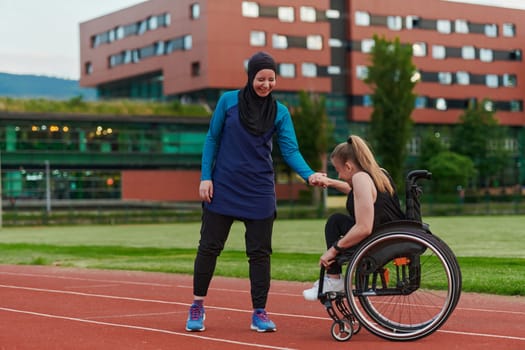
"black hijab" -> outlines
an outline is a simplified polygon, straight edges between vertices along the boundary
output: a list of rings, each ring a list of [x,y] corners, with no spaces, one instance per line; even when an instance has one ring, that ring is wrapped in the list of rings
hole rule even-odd
[[[265,97],[261,97],[253,90],[253,82],[256,75],[260,70],[266,69],[270,69],[276,72],[277,70],[276,63],[270,55],[264,52],[258,52],[251,57],[248,63],[248,81],[245,87],[239,91],[238,99],[239,101],[239,112],[242,125],[251,133],[258,136],[262,135],[273,127],[277,111],[277,107],[276,102],[271,93]]]

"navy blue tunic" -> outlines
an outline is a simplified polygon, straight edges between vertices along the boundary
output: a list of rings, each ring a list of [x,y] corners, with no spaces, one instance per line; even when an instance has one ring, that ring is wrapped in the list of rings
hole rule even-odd
[[[268,132],[261,136],[256,136],[248,132],[240,122],[238,106],[238,90],[224,93],[219,100],[211,120],[203,151],[201,180],[212,180],[214,189],[212,202],[204,204],[207,209],[213,212],[238,218],[255,219],[264,219],[274,215],[276,209],[275,178],[271,153],[272,149],[272,138],[275,134],[284,160],[305,180],[314,172],[306,163],[299,151],[293,124],[288,109],[278,102],[278,110],[274,126]]]

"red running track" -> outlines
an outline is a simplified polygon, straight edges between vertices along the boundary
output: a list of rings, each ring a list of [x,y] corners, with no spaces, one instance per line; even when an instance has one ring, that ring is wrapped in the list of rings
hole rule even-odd
[[[300,293],[311,284],[273,281],[267,310],[279,329],[274,333],[257,333],[249,329],[251,313],[248,280],[214,277],[206,303],[206,332],[189,333],[184,330],[189,304],[192,298],[192,282],[190,276],[172,274],[76,269],[56,267],[0,265],[0,350],[98,349],[142,349],[304,349],[343,348],[384,350],[439,349],[511,350],[525,349],[525,298],[472,294],[464,293],[454,313],[443,327],[428,337],[412,342],[394,342],[381,339],[363,330],[347,342],[341,343],[331,339],[330,328],[332,323],[320,302],[306,302]]]

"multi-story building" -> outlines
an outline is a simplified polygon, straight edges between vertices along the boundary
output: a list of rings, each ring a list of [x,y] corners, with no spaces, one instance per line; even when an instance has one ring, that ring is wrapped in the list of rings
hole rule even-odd
[[[118,98],[122,97],[164,99],[209,103],[211,108],[223,90],[242,87],[247,81],[243,69],[248,59],[255,51],[264,50],[273,55],[278,63],[278,95],[293,104],[296,92],[302,90],[326,95],[328,112],[339,139],[366,126],[372,111],[369,87],[364,83],[374,34],[391,39],[398,37],[400,41],[413,47],[413,60],[420,78],[415,90],[418,96],[412,117],[416,124],[414,138],[409,146],[413,155],[418,153],[419,131],[429,129],[446,133],[470,103],[485,101],[483,107],[493,111],[501,124],[509,127],[508,147],[513,151],[516,166],[509,182],[525,180],[525,112],[523,107],[525,74],[522,49],[525,45],[525,32],[522,24],[523,10],[467,4],[442,0],[264,0],[254,1],[232,0],[151,0],[80,24],[81,86],[96,87],[100,98]]]

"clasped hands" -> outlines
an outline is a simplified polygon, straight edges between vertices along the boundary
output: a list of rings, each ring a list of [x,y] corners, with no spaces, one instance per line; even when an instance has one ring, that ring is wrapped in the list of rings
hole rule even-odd
[[[308,178],[308,182],[310,185],[324,188],[328,187],[328,183],[327,182],[328,178],[326,173],[316,172],[315,173],[309,176]]]

